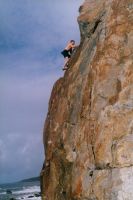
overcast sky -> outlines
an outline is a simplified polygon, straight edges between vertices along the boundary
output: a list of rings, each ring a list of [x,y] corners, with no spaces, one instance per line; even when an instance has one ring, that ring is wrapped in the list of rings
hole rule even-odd
[[[44,159],[42,133],[44,122],[48,107],[48,101],[53,84],[59,77],[63,76],[63,73],[61,69],[63,65],[63,58],[60,53],[69,39],[75,39],[79,44],[80,36],[77,20],[79,6],[82,4],[83,0],[4,0],[0,0],[0,183],[17,181],[22,179],[39,175]]]

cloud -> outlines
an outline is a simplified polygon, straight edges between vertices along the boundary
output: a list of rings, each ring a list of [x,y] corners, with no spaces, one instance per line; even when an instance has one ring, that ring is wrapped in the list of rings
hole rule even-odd
[[[19,2],[15,0],[8,0],[9,5],[3,0],[1,0],[0,12],[2,17],[1,18],[1,35],[4,46],[8,49],[17,48],[15,49],[23,48],[31,46],[36,49],[37,48],[45,51],[49,51],[51,49],[58,47],[62,44],[67,40],[76,36],[78,36],[79,39],[78,26],[75,22],[76,18],[78,14],[77,10],[82,1],[80,0],[67,0],[69,1],[61,0],[55,0],[53,4],[52,0],[46,1],[40,0],[38,1],[34,0],[30,1],[24,0]],[[1,44],[2,49],[3,48],[3,44]]]
[[[67,41],[74,38],[78,43],[80,39],[78,25],[76,21],[79,5],[83,2],[80,0],[55,0],[54,2],[51,0],[25,0],[21,1],[15,0],[8,0],[8,4],[6,0],[0,0],[0,39],[0,58],[1,62],[0,69],[0,94],[1,98],[0,105],[0,154],[0,182],[11,182],[39,174],[44,159],[42,135],[44,121],[48,108],[48,102],[53,85],[53,84],[59,77],[64,75],[61,69],[63,63],[63,59],[60,54],[60,52],[65,46]]]
[[[22,132],[17,132],[19,133],[9,133],[4,137],[0,140],[1,153],[0,154],[0,163],[1,179],[5,179],[7,180],[14,181],[16,178],[16,180],[20,178],[32,176],[37,175],[39,175],[39,171],[41,168],[41,161],[44,157],[43,156],[43,148],[40,144],[40,138],[32,134],[27,133],[26,137],[24,137]],[[42,159],[38,159],[38,155],[40,158]],[[7,173],[8,175],[8,179],[7,178]],[[16,145],[17,143],[17,147],[16,149]],[[34,150],[36,147],[36,151]]]

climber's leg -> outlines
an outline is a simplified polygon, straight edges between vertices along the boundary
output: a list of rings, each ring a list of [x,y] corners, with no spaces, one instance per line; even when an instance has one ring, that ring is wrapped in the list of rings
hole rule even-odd
[[[63,70],[66,70],[68,67],[68,63],[70,58],[69,57],[65,57],[64,61],[64,65]]]
[[[68,57],[66,57],[64,61],[64,66],[67,66],[68,62],[70,58]]]
[[[64,57],[64,65],[63,70],[66,70],[68,67],[68,63],[70,59],[71,55],[71,53],[69,51],[65,49],[65,51],[64,49],[61,53]]]

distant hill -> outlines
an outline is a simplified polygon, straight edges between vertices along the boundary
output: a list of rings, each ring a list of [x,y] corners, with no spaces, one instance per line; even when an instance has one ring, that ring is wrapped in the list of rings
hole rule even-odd
[[[25,179],[15,182],[4,183],[0,183],[0,186],[10,185],[24,182],[29,182],[40,181],[40,177],[33,177],[31,178]]]
[[[40,177],[32,177],[34,178],[24,179],[19,182],[29,182],[40,181]]]

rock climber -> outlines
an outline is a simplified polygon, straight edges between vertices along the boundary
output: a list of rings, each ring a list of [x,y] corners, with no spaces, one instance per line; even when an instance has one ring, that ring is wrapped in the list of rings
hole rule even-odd
[[[69,61],[75,47],[76,47],[75,42],[74,40],[70,40],[65,48],[61,53],[64,57],[65,61],[64,59],[64,65],[63,70],[69,69],[68,68],[68,61]]]

